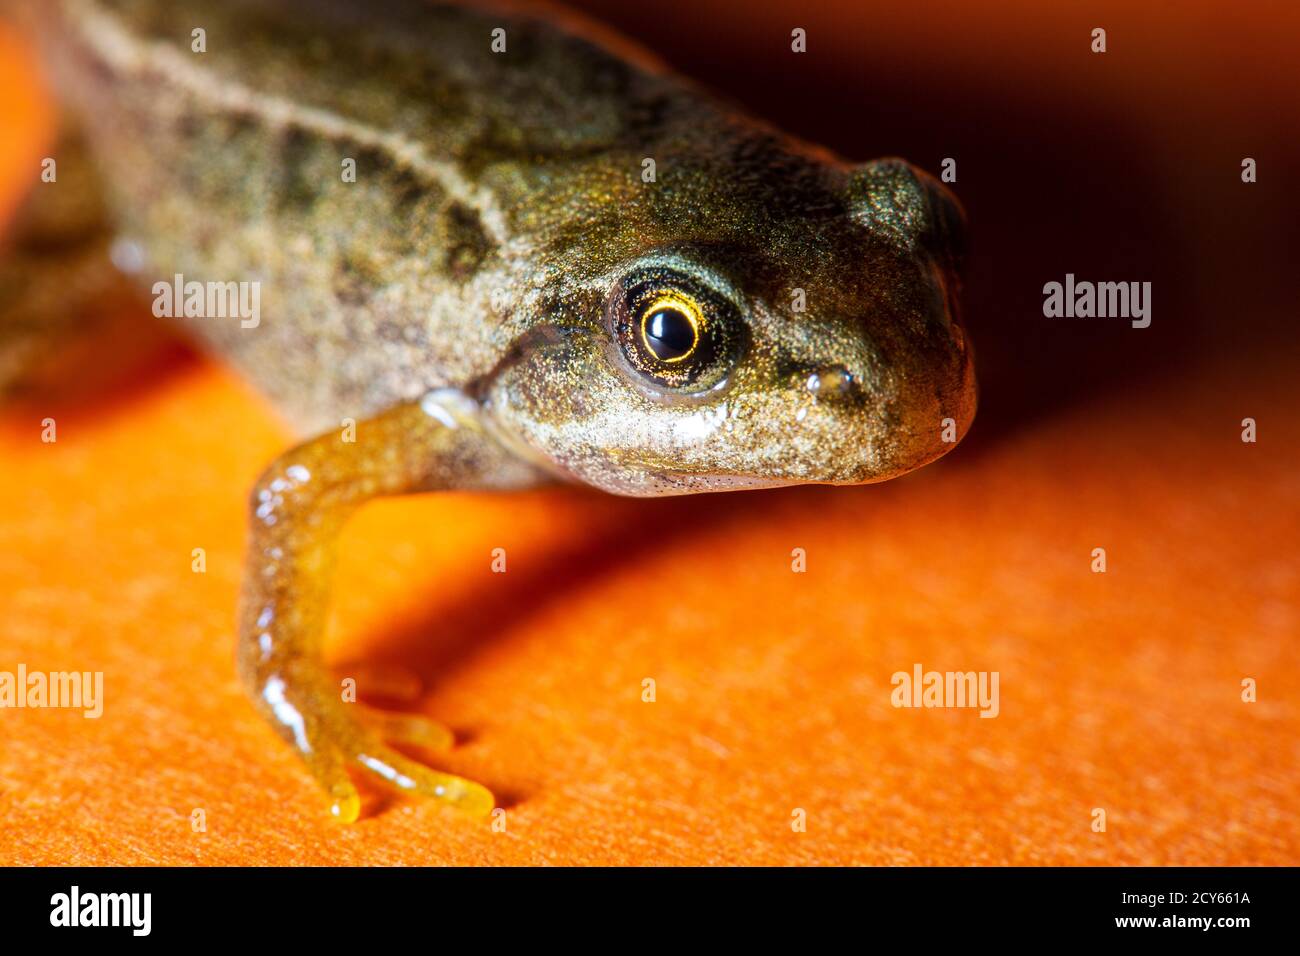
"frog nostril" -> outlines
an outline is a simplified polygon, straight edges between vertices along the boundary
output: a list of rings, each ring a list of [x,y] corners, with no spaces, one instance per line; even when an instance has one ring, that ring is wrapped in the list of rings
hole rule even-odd
[[[843,365],[836,364],[821,367],[814,370],[809,374],[805,382],[806,389],[817,399],[835,400],[847,398],[853,393],[856,383],[852,373]]]

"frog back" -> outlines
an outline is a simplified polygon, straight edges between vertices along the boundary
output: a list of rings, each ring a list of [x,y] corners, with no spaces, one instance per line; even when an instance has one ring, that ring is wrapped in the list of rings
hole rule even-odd
[[[556,226],[540,212],[557,204],[543,201],[563,170],[640,141],[683,91],[649,63],[613,53],[578,28],[509,11],[477,11],[410,0],[353,4],[341,0],[201,3],[196,0],[63,0],[42,15],[54,76],[88,131],[122,240],[123,258],[148,290],[182,291],[188,283],[246,283],[256,288],[258,315],[187,315],[180,300],[163,308],[236,366],[303,432],[326,428],[438,387],[473,381],[499,363],[517,332],[500,304],[537,279],[539,234]]]

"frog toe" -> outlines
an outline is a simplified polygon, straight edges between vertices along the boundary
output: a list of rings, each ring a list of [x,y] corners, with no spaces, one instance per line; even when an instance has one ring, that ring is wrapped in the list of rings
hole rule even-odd
[[[314,747],[304,755],[309,770],[330,798],[330,814],[344,824],[354,822],[360,817],[361,805],[360,796],[347,771],[346,763],[340,751],[321,740],[317,740]]]
[[[375,745],[361,750],[353,758],[357,766],[366,770],[397,789],[446,802],[473,816],[488,816],[495,807],[495,799],[490,791],[478,783],[453,775],[437,771],[384,745]]]
[[[454,733],[445,725],[420,715],[382,711],[364,706],[361,711],[362,718],[384,740],[411,745],[437,752],[444,752],[453,748],[455,740]]]

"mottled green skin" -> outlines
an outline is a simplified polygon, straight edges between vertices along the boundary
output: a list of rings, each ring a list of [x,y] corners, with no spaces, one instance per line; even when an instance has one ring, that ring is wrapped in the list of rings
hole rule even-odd
[[[550,11],[534,15],[437,7],[419,0],[337,3],[170,0],[62,0],[63,22],[49,33],[58,76],[90,128],[124,233],[144,248],[146,285],[181,271],[187,279],[262,281],[262,322],[255,330],[228,319],[191,320],[305,431],[336,427],[441,386],[461,387],[482,402],[490,427],[507,446],[566,475],[623,494],[659,494],[811,481],[854,482],[887,479],[935,458],[967,428],[976,408],[971,358],[952,310],[961,214],[941,186],[897,160],[852,167],[730,110],[625,48],[614,53]],[[607,299],[622,276],[650,261],[677,271],[734,302],[747,346],[718,389],[690,397],[655,387],[629,370],[607,332]],[[828,369],[846,369],[855,384],[840,394],[810,391],[809,376]],[[206,29],[207,53],[190,51],[193,28]],[[339,163],[356,159],[357,182],[342,182]],[[491,31],[506,30],[506,52],[493,52]],[[655,160],[656,182],[642,180],[645,158]],[[794,310],[795,289],[803,289],[806,311]]]

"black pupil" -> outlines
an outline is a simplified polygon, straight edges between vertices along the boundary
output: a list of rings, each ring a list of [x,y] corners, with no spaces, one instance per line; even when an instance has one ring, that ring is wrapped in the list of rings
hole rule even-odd
[[[645,337],[648,345],[658,358],[665,361],[680,358],[688,354],[695,345],[696,333],[691,321],[679,310],[672,308],[663,308],[652,314],[645,322]]]

